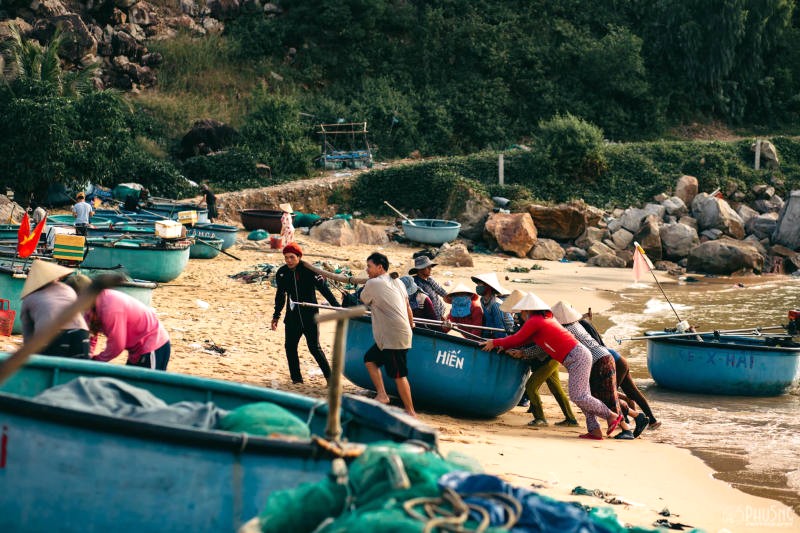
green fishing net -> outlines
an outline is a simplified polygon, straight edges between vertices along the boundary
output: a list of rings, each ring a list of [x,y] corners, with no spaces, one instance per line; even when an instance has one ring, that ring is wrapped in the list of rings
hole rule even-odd
[[[305,422],[287,410],[275,404],[267,402],[257,402],[242,406],[231,411],[219,421],[217,429],[234,432],[240,432],[262,436],[277,434],[285,436],[293,436],[306,439],[310,438],[310,432]]]

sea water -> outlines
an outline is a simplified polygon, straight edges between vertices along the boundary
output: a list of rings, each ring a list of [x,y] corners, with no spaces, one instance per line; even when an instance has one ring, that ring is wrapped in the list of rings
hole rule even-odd
[[[765,398],[700,395],[667,390],[656,386],[646,368],[646,341],[624,341],[618,344],[614,339],[640,335],[647,330],[662,330],[666,327],[674,328],[680,316],[701,331],[786,325],[788,309],[800,309],[800,279],[791,279],[773,284],[739,286],[734,278],[728,281],[670,284],[663,285],[665,297],[654,283],[646,285],[639,284],[622,291],[620,301],[601,317],[595,315],[594,322],[604,334],[607,345],[615,347],[629,360],[632,375],[649,400],[655,416],[663,423],[659,430],[645,432],[644,437],[690,449],[716,471],[715,476],[746,492],[784,502],[800,514],[800,390],[796,389],[782,396]]]

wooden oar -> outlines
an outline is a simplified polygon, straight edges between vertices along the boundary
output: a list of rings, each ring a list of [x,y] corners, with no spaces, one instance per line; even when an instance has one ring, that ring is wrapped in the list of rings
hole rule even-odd
[[[342,375],[344,364],[345,343],[349,319],[362,316],[366,313],[366,309],[363,305],[335,313],[328,313],[324,315],[318,315],[316,319],[317,323],[333,320],[337,322],[336,326],[331,368],[328,387],[328,415],[325,433],[326,438],[336,443],[340,442],[342,432],[340,414],[342,391]]]
[[[0,386],[23,365],[31,355],[40,351],[56,338],[63,326],[77,314],[81,314],[91,307],[100,291],[116,286],[123,282],[124,278],[116,274],[104,274],[93,279],[92,283],[78,295],[77,299],[57,315],[28,341],[21,346],[18,350],[0,365]]]
[[[365,284],[369,278],[366,276],[359,277],[351,276],[346,276],[339,274],[333,273],[318,267],[304,260],[301,260],[301,264],[310,270],[315,273],[332,280],[353,285],[358,284]]]
[[[384,201],[385,206],[386,205],[395,212],[412,226],[417,226],[414,222],[401,212],[391,205],[388,201]]]

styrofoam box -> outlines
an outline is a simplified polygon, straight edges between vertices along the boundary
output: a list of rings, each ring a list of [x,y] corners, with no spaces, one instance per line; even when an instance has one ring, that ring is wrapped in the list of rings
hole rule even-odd
[[[171,220],[155,221],[155,234],[159,237],[165,239],[176,239],[181,237],[183,227],[179,222]]]

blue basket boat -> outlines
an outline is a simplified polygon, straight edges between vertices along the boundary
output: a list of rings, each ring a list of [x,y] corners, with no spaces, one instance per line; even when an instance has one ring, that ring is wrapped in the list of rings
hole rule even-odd
[[[258,513],[271,492],[325,479],[331,471],[332,453],[312,438],[267,437],[148,422],[40,403],[31,398],[45,389],[81,377],[113,377],[149,391],[167,403],[183,401],[211,402],[227,411],[254,402],[273,402],[306,422],[312,435],[324,435],[328,407],[326,402],[286,392],[140,368],[55,357],[35,356],[0,388],[0,422],[2,445],[0,476],[0,532],[33,532],[96,533],[112,531],[231,532]],[[419,440],[436,449],[436,432],[396,410],[366,399],[345,395],[340,410],[345,441],[352,443]]]
[[[529,371],[527,362],[494,352],[483,352],[475,342],[451,335],[415,328],[412,347],[408,352],[407,363],[414,404],[439,412],[475,418],[492,418],[506,412],[517,405],[522,396]],[[364,354],[374,344],[371,322],[367,319],[350,320],[347,334],[344,375],[355,384],[366,389],[375,390],[363,361]],[[397,396],[394,380],[384,373],[384,380],[388,394]]]
[[[127,238],[121,239],[105,237],[103,238],[89,238],[87,242],[88,252],[80,267],[105,269],[122,266],[132,278],[149,281],[162,282],[168,282],[178,277],[184,271],[189,259],[189,250],[191,243],[187,241],[172,242],[168,246],[157,239],[143,239]]]
[[[222,239],[210,238],[195,238],[195,242],[190,247],[190,251],[189,258],[208,259],[212,259],[218,256],[222,248],[223,243]]]
[[[438,219],[412,219],[413,225],[406,221],[402,221],[402,227],[406,238],[415,242],[440,245],[454,240],[457,238],[461,228],[461,224],[455,221],[442,220]]]
[[[647,356],[648,370],[657,384],[666,388],[697,393],[710,394],[754,396],[774,396],[782,394],[797,386],[800,379],[800,345],[785,335],[770,335],[758,336],[702,334],[702,341],[692,337],[669,337],[660,332],[647,332]]]
[[[239,228],[235,226],[229,225],[209,223],[199,223],[194,225],[194,235],[205,239],[208,238],[214,238],[223,240],[222,250],[226,250],[236,243],[237,233]]]

